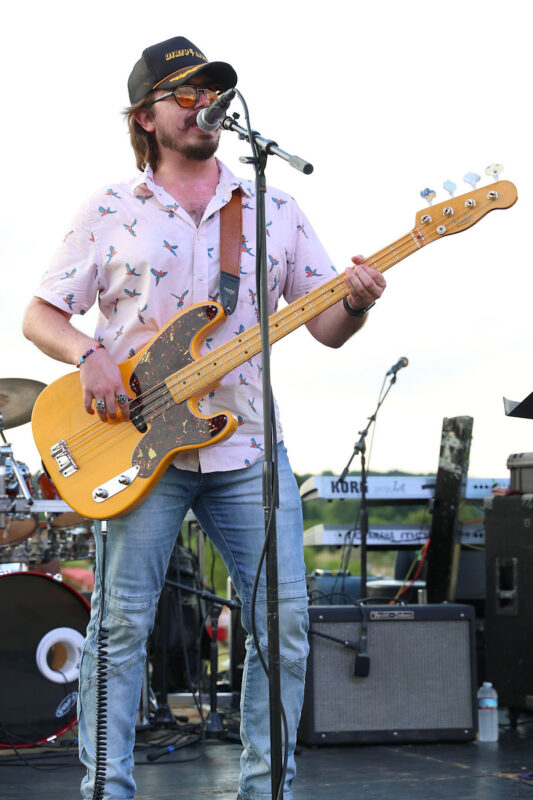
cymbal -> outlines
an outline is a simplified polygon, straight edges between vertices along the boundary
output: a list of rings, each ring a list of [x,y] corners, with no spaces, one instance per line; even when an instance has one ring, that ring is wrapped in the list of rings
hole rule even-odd
[[[24,424],[30,421],[33,407],[38,396],[47,385],[35,380],[16,378],[0,378],[0,412],[3,416],[3,428],[7,429]]]

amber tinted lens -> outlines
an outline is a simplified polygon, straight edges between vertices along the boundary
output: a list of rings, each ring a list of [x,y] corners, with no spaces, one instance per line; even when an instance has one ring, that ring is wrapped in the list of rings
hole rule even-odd
[[[197,93],[194,87],[187,86],[183,86],[177,88],[175,92],[175,96],[178,103],[181,107],[185,108],[189,108],[193,107],[196,103],[197,97]]]
[[[219,96],[219,92],[217,90],[209,89],[208,88],[204,90],[206,98],[210,104],[214,102],[217,98]]]

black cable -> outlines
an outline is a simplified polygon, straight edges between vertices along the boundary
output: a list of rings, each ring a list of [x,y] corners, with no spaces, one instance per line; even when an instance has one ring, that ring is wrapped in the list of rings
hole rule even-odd
[[[102,548],[102,555],[100,563],[100,576],[101,590],[97,638],[96,669],[96,726],[95,759],[95,774],[93,792],[93,800],[103,800],[105,788],[107,749],[107,668],[108,664],[107,645],[109,629],[104,626],[103,621],[105,601],[105,577],[107,542],[107,522],[103,520],[101,526]]]

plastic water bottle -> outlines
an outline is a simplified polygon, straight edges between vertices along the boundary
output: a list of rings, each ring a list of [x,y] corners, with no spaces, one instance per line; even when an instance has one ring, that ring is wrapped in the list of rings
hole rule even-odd
[[[484,682],[478,691],[477,695],[478,707],[478,716],[479,742],[493,742],[498,741],[499,730],[498,725],[498,694],[491,682]]]

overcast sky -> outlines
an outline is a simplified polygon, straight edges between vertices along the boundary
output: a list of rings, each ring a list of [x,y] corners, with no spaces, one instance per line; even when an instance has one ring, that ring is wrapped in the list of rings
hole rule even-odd
[[[493,161],[505,165],[502,177],[515,182],[520,197],[514,208],[490,214],[469,230],[430,245],[387,272],[388,290],[372,312],[363,332],[335,352],[315,343],[306,330],[296,332],[273,348],[272,371],[290,453],[296,472],[341,471],[375,404],[385,371],[402,355],[410,359],[378,415],[371,465],[375,470],[436,471],[443,417],[466,415],[475,418],[469,475],[494,478],[507,475],[508,454],[533,450],[533,422],[504,418],[502,396],[520,399],[533,391],[531,351],[533,276],[527,232],[532,230],[533,158],[531,151],[531,26],[526,3],[449,0],[445,3],[406,2],[253,3],[236,0],[184,4],[159,0],[149,5],[137,0],[75,4],[52,2],[13,5],[3,27],[1,56],[4,158],[0,247],[3,274],[0,377],[31,378],[48,383],[71,369],[40,354],[20,333],[20,319],[33,290],[81,201],[96,188],[134,175],[135,165],[120,112],[128,102],[126,84],[130,70],[146,46],[175,35],[186,35],[213,60],[231,61],[239,75],[239,87],[248,102],[254,129],[315,164],[313,174],[305,177],[274,157],[267,166],[268,182],[293,194],[313,223],[340,272],[354,254],[370,255],[412,230],[417,212],[426,206],[419,193],[426,186],[438,191],[436,202],[447,198],[442,181],[455,180],[458,194],[468,189],[462,175],[474,170],[490,183],[483,170]],[[40,462],[28,424],[6,432],[18,459],[36,470]],[[250,167],[239,164],[239,155],[248,155],[248,145],[225,131],[219,155],[236,173],[252,178]],[[90,332],[93,320],[89,314],[81,323]]]

